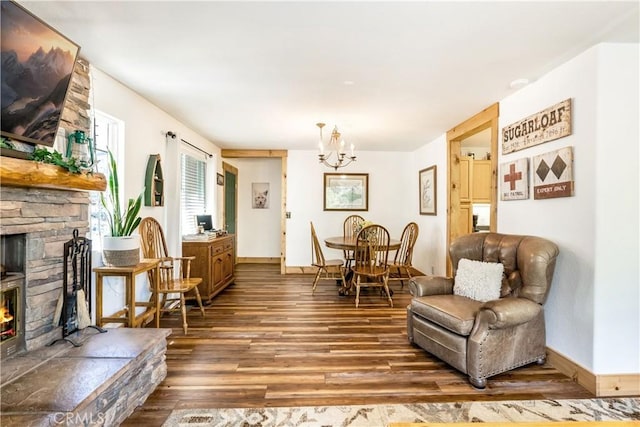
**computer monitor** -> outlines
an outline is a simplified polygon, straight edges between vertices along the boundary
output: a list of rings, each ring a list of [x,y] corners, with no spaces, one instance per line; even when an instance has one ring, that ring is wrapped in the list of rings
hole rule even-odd
[[[212,215],[208,215],[204,214],[202,215],[198,215],[196,216],[196,220],[197,226],[202,226],[204,230],[205,231],[209,231],[213,230],[212,219]]]

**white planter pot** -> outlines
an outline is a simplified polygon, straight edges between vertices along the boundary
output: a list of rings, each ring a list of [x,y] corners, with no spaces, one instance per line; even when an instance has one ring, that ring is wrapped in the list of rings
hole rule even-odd
[[[136,236],[115,237],[107,236],[103,237],[103,261],[105,265],[119,267],[130,266],[138,264],[140,261],[140,241],[139,236],[135,235]]]

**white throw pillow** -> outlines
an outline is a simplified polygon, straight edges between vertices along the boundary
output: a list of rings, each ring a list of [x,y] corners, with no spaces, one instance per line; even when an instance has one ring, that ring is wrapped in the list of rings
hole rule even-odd
[[[499,299],[504,267],[501,263],[490,263],[471,260],[462,258],[459,262],[453,289],[454,294],[467,297],[482,302]]]

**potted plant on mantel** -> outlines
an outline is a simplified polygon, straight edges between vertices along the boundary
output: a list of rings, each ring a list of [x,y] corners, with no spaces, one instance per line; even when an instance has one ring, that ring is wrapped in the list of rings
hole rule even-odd
[[[141,217],[138,215],[141,207],[143,192],[135,199],[129,199],[125,210],[121,211],[117,166],[111,151],[108,151],[110,176],[107,184],[108,198],[105,198],[104,193],[100,194],[101,202],[108,214],[108,219],[111,235],[103,237],[103,260],[105,264],[118,267],[129,266],[138,264],[140,260],[140,241],[138,236],[131,236],[132,232],[136,229],[141,221]]]

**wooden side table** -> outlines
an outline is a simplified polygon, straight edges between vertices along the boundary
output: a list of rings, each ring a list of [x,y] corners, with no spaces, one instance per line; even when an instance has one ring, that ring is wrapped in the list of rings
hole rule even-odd
[[[157,280],[154,280],[151,284],[153,290],[151,300],[144,302],[135,301],[135,296],[136,276],[155,269],[154,277],[158,278],[160,261],[159,259],[143,259],[135,266],[117,267],[109,266],[97,267],[93,269],[96,275],[96,325],[101,327],[106,323],[122,323],[127,327],[142,327],[147,319],[155,315],[156,323],[156,327],[159,327],[159,316],[160,318],[158,286]],[[104,317],[102,312],[103,294],[103,278],[109,276],[125,277],[125,300],[127,304],[125,308],[109,316]],[[136,315],[136,307],[146,307],[143,313]]]

